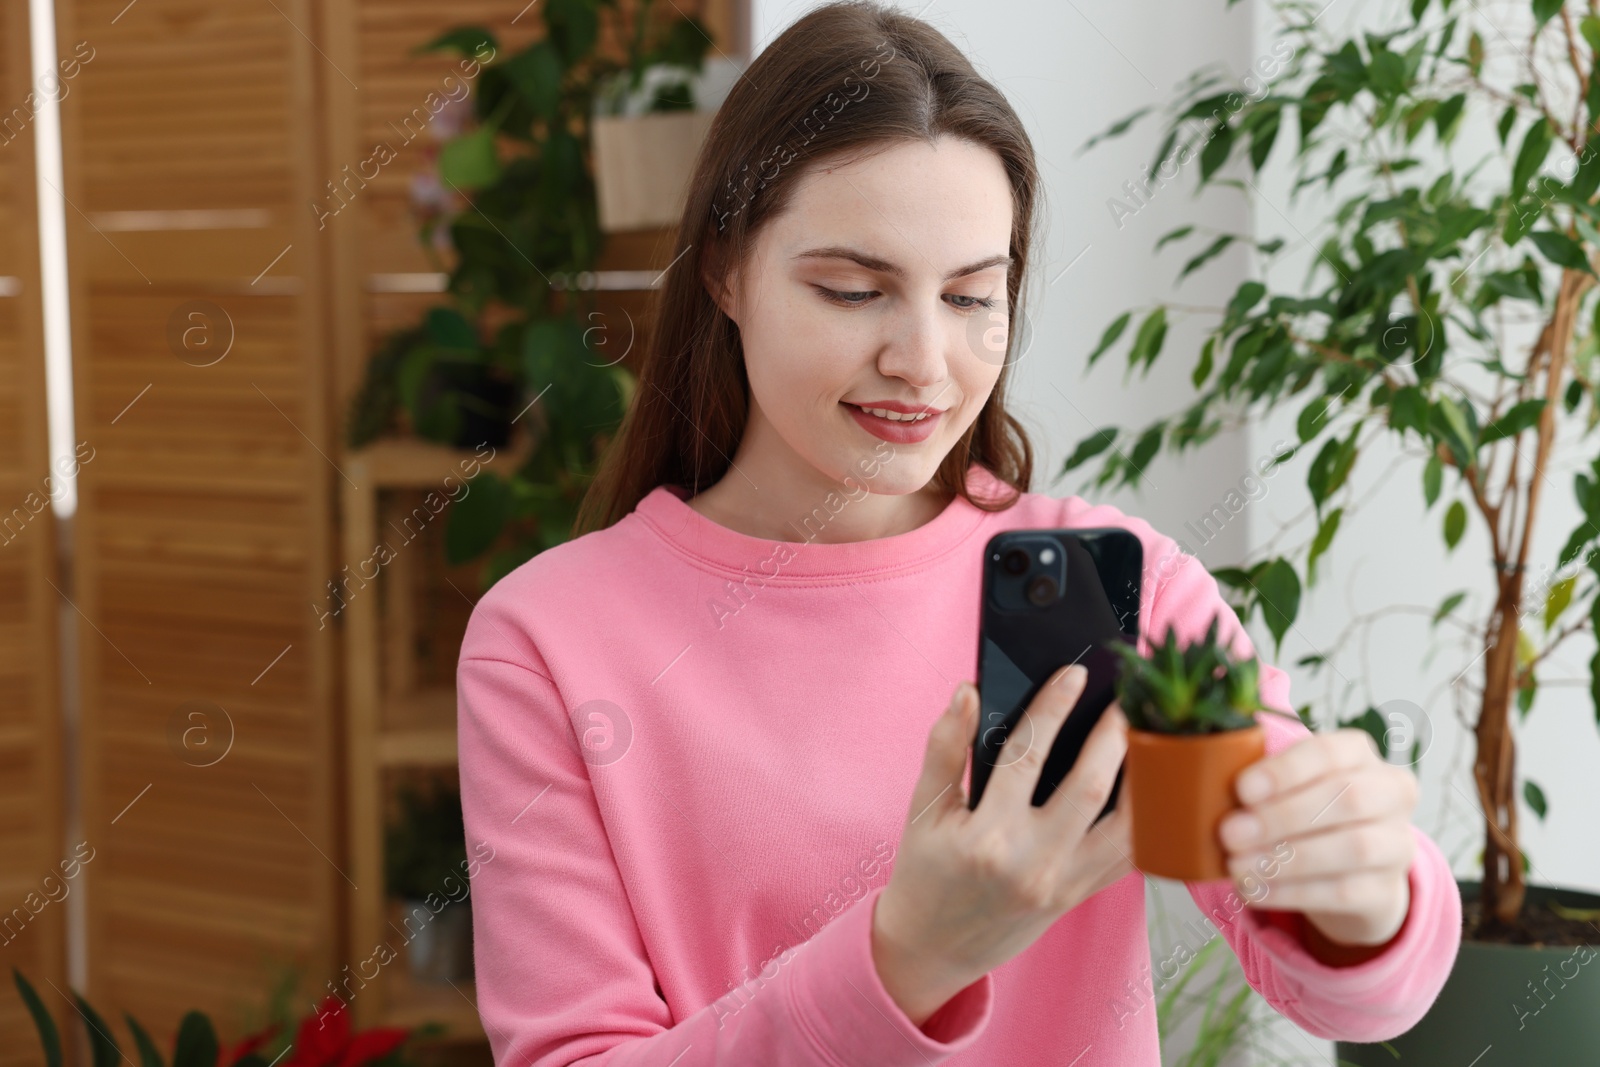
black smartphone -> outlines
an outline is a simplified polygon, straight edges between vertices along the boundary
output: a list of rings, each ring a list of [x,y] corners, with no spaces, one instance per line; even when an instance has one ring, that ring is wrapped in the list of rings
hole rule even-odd
[[[985,545],[977,673],[981,712],[973,746],[969,809],[976,808],[1005,743],[1035,695],[1059,667],[1081,661],[1088,671],[1087,686],[1054,739],[1032,798],[1032,806],[1043,805],[1069,771],[1098,717],[1112,703],[1121,662],[1108,646],[1110,641],[1137,641],[1143,551],[1138,536],[1123,528],[1023,529],[998,533]],[[1100,817],[1113,809],[1122,778],[1120,771]]]

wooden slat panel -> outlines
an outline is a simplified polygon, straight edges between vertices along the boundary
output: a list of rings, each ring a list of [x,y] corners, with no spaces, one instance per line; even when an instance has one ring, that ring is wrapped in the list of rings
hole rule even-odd
[[[108,1019],[130,1011],[156,1034],[171,1034],[185,1010],[206,1010],[228,1038],[237,1038],[246,1011],[264,1007],[279,963],[300,968],[302,1005],[339,972],[340,821],[336,809],[334,629],[319,627],[313,609],[331,572],[331,494],[340,474],[331,466],[323,255],[307,206],[325,178],[318,154],[318,86],[333,72],[312,42],[316,21],[311,0],[56,0],[62,41],[90,38],[96,51],[63,103],[77,417],[97,456],[82,469],[76,604],[81,610],[85,832],[104,846],[88,869],[89,990]],[[172,344],[173,322],[212,330],[204,351]],[[198,322],[178,313],[194,299],[220,308]]]
[[[56,582],[56,516],[44,503],[52,491],[48,453],[34,166],[35,138],[32,122],[0,132],[0,276],[19,279],[15,296],[0,296],[0,695],[0,868],[0,969],[18,968],[41,992],[60,1026],[66,1026],[73,1010],[51,987],[65,988],[65,925],[71,895],[85,885],[82,867],[70,881],[56,881],[73,855],[65,843],[58,689],[58,614],[63,605],[50,582]],[[0,95],[5,111],[26,101],[31,81],[27,4],[0,5]],[[0,1066],[32,1066],[44,1063],[32,1024],[13,989],[0,996]]]

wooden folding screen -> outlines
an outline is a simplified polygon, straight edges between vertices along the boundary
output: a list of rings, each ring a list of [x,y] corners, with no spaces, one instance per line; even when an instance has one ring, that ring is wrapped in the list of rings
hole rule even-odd
[[[310,205],[326,178],[317,150],[321,81],[339,75],[315,46],[312,0],[57,0],[59,40],[93,49],[62,105],[78,431],[98,447],[83,471],[77,536],[82,679],[84,832],[100,849],[88,870],[89,990],[111,1012],[130,1011],[157,1034],[170,1034],[185,1009],[205,1009],[231,1035],[265,1002],[278,966],[300,968],[299,1008],[338,971],[339,841],[336,801],[335,641],[317,614],[331,576],[334,501],[323,261]]]
[[[408,203],[413,175],[427,171],[431,129],[410,141],[401,131],[457,62],[454,56],[413,57],[410,50],[452,25],[484,24],[514,49],[538,31],[537,7],[486,0],[57,0],[59,40],[93,49],[62,104],[78,432],[98,447],[80,479],[76,605],[82,657],[84,827],[100,850],[87,869],[89,990],[96,1001],[169,1034],[184,1010],[205,1009],[232,1035],[262,1006],[280,966],[298,968],[301,1011],[356,963],[346,921],[353,903],[384,892],[374,880],[352,881],[341,807],[339,629],[328,587],[345,561],[336,550],[343,414],[375,339],[438,297],[414,291],[436,268],[417,245]],[[735,0],[678,0],[726,41]],[[398,151],[372,178],[374,148],[382,140]]]
[[[36,987],[61,1024],[74,1014],[64,997],[64,935],[67,911],[85,884],[85,869],[63,837],[57,635],[63,581],[56,571],[56,520],[50,503],[66,490],[61,473],[50,468],[48,452],[34,168],[35,124],[27,4],[15,1],[0,6],[0,281],[0,695],[0,858],[0,1028],[0,1065],[42,1064],[34,1029],[10,980],[15,967]],[[82,855],[94,857],[93,844]]]

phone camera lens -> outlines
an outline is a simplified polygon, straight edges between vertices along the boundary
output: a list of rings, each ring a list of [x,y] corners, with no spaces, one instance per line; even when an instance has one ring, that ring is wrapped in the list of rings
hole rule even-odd
[[[1045,606],[1054,602],[1058,597],[1058,589],[1056,581],[1047,575],[1041,575],[1026,584],[1026,596],[1028,601],[1036,606]]]
[[[1030,558],[1027,552],[1020,548],[1014,548],[1006,552],[1002,560],[1002,567],[1009,574],[1018,575],[1024,573],[1030,566]]]

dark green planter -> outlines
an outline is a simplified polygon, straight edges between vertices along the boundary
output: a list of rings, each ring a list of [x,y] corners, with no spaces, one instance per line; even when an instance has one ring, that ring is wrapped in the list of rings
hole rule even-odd
[[[1340,1067],[1394,1067],[1396,1063],[1419,1067],[1517,1067],[1600,1063],[1600,938],[1587,946],[1538,948],[1464,941],[1452,972],[1434,1005],[1413,1029],[1385,1044],[1336,1044]],[[1555,900],[1570,908],[1600,909],[1600,896],[1572,891],[1529,886],[1526,899],[1531,904]],[[1462,900],[1476,899],[1478,883],[1461,882]]]

